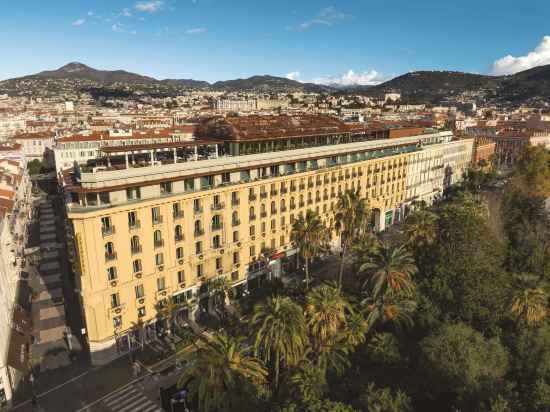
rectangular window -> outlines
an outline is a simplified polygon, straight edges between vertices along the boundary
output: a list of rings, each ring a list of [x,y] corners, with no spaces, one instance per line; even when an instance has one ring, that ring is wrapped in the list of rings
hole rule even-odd
[[[202,252],[202,243],[201,241],[197,241],[195,244],[195,254],[201,254]]]
[[[113,281],[116,280],[117,276],[117,272],[116,267],[108,267],[107,269],[108,279],[109,281]]]
[[[240,260],[239,253],[240,252],[234,252],[233,255],[233,264],[238,264]]]
[[[134,211],[130,212],[128,212],[128,222],[129,228],[134,228],[138,227],[137,213]]]
[[[176,258],[179,260],[184,258],[184,252],[183,247],[179,247],[177,248],[176,249]]]
[[[172,182],[161,182],[160,185],[160,191],[161,195],[171,194],[172,192]]]
[[[250,256],[251,258],[256,256],[255,250],[255,246],[250,246]]]
[[[221,257],[217,257],[216,260],[216,270],[222,269],[222,259]]]
[[[151,210],[153,224],[161,223],[162,222],[162,218],[159,207],[153,207]]]
[[[120,301],[119,294],[117,293],[113,293],[115,294],[111,294],[111,308],[116,308],[120,306]]]
[[[283,235],[281,235],[280,240],[280,245],[281,247],[285,245],[285,236]]]
[[[130,200],[136,200],[141,198],[141,192],[139,187],[135,187],[137,188],[130,188],[126,189],[127,199]]]
[[[239,234],[238,231],[234,231],[233,234],[233,242],[238,242],[239,238]]]
[[[181,270],[177,272],[177,277],[179,285],[180,284],[184,284],[185,282],[185,272],[182,270]]]
[[[163,265],[164,262],[163,253],[159,253],[155,255],[155,263],[158,267],[159,266]]]
[[[161,277],[157,279],[157,289],[158,291],[162,291],[166,289],[165,277]]]
[[[142,264],[140,259],[137,259],[133,261],[133,272],[136,273],[140,273],[142,270]]]
[[[140,299],[144,297],[144,288],[142,284],[138,284],[140,285],[135,286],[135,293],[136,299]]]
[[[197,265],[196,270],[197,278],[201,278],[203,275],[203,266],[204,265],[201,264]]]
[[[255,234],[255,226],[250,226],[249,232],[250,236],[254,236]]]
[[[195,212],[200,212],[201,210],[201,204],[200,199],[194,199],[193,204],[193,208]]]
[[[137,314],[138,318],[140,318],[145,317],[146,313],[146,311],[145,307],[139,307],[137,310]]]

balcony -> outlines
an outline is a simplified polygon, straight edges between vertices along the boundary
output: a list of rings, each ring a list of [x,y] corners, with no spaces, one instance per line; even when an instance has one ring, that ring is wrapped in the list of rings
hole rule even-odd
[[[223,227],[223,223],[219,222],[221,223],[213,223],[211,226],[211,230],[213,231],[217,231],[222,229]]]
[[[249,197],[249,201],[255,201],[257,198],[256,194],[250,194]]]
[[[316,197],[315,201],[316,203],[321,202],[321,197]]]
[[[285,206],[281,206],[280,210],[282,211],[280,212],[286,212],[287,211],[287,207]]]
[[[163,222],[163,216],[153,216],[152,221],[153,225],[160,224]]]
[[[275,208],[273,209],[271,209],[271,214],[273,215],[277,213],[277,209]]]
[[[312,182],[308,182],[308,188],[313,188],[314,187],[314,183],[311,181]]]
[[[313,204],[313,200],[312,199],[308,199],[307,202],[308,206],[309,205]]]
[[[180,210],[173,212],[173,216],[174,220],[182,219],[184,216],[184,212]]]
[[[301,208],[305,206],[305,204],[302,200],[300,203],[299,201],[299,207]]]
[[[288,193],[288,189],[286,187],[282,187],[281,190],[281,194],[285,194]]]
[[[219,202],[211,205],[211,210],[216,211],[216,210],[220,210],[224,209],[225,205],[224,202]]]
[[[155,248],[159,248],[164,246],[164,240],[162,239],[157,239],[159,240],[154,240],[154,246]]]
[[[336,177],[332,177],[331,180],[332,183],[336,183],[337,182],[337,178]]]
[[[303,183],[299,185],[299,190],[305,190],[305,183],[304,185]]]
[[[291,192],[295,192],[297,189],[297,187],[295,186],[291,186],[290,189]]]
[[[276,190],[272,190],[271,189],[270,194],[272,197],[277,195],[278,193],[278,191]]]
[[[256,219],[256,215],[254,214],[250,214],[249,216],[249,220],[252,221]]]
[[[352,174],[352,178],[356,178],[357,177],[357,173],[353,172]]]
[[[112,261],[117,259],[117,253],[115,252],[106,252],[105,255],[105,261],[107,262]]]
[[[232,207],[239,206],[240,202],[240,200],[238,199],[232,199],[231,201],[231,205],[234,206]]]
[[[262,199],[266,199],[268,195],[268,193],[266,192],[261,192],[260,194],[260,198]]]
[[[199,215],[203,213],[203,207],[201,206],[197,207],[196,207],[193,209],[194,215]]]
[[[115,226],[111,226],[105,227],[107,226],[102,226],[102,236],[105,237],[112,235],[115,233]]]
[[[296,207],[296,205],[294,204],[290,204],[290,210],[294,210]]]
[[[133,255],[138,254],[142,252],[142,246],[140,245],[136,245],[131,247],[131,254]]]
[[[239,219],[234,219],[236,220],[232,220],[232,226],[239,226],[241,222]]]
[[[194,234],[195,237],[198,237],[204,235],[204,230],[202,229],[195,229]]]
[[[322,185],[322,181],[319,179],[317,180],[316,181],[316,186],[321,186]]]
[[[267,217],[267,212],[263,211],[265,212],[261,212],[260,214],[260,217],[263,218]]]
[[[180,234],[181,235],[176,235],[174,236],[175,242],[180,242],[184,240],[184,236]]]
[[[137,221],[129,222],[129,230],[135,230],[140,229],[140,222],[139,220],[135,220]]]

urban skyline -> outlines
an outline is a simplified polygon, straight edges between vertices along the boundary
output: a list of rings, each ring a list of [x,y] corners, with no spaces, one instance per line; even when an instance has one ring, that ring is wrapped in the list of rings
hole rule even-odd
[[[12,78],[59,67],[69,61],[80,61],[91,66],[108,70],[121,68],[157,78],[188,78],[210,81],[244,78],[259,74],[268,74],[316,83],[376,84],[412,70],[452,70],[486,74],[507,74],[550,63],[550,37],[543,27],[550,14],[542,1],[531,2],[528,11],[520,4],[503,7],[492,1],[479,4],[469,1],[454,6],[440,5],[430,0],[412,6],[400,0],[389,5],[368,4],[358,1],[348,1],[338,4],[310,1],[295,4],[287,1],[274,4],[257,4],[247,1],[233,3],[210,0],[150,0],[117,2],[97,1],[74,4],[63,1],[55,8],[45,8],[43,3],[34,1],[24,7],[13,3],[6,5],[0,19],[5,35],[0,41],[0,45],[11,58],[6,60],[0,70],[0,79]],[[478,48],[480,37],[485,44]],[[26,31],[20,30],[22,24],[26,25]]]

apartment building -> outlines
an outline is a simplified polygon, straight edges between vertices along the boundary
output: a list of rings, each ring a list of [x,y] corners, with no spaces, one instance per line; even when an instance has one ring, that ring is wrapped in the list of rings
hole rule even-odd
[[[36,159],[41,160],[39,161],[45,160],[47,164],[53,166],[54,162],[52,149],[55,142],[55,133],[50,131],[49,132],[20,133],[13,136],[12,140],[21,145],[21,149],[27,160],[30,161]]]
[[[295,130],[280,130],[279,141],[276,132],[269,125],[278,120],[266,115],[253,129],[260,130],[264,124],[267,145],[260,147],[255,134],[253,145],[243,147],[258,153],[223,156],[212,159],[183,161],[174,150],[174,159],[136,167],[121,157],[119,165],[91,173],[78,172],[68,180],[65,187],[68,215],[73,227],[78,261],[75,267],[88,340],[94,363],[104,363],[135,346],[141,338],[152,339],[158,331],[166,328],[166,321],[158,316],[156,308],[170,299],[177,303],[187,303],[177,316],[193,318],[198,310],[211,310],[208,288],[211,280],[223,276],[229,280],[237,297],[257,286],[265,276],[281,276],[294,269],[296,251],[289,240],[293,220],[310,209],[317,211],[327,225],[332,223],[334,208],[340,193],[350,189],[358,190],[374,211],[374,225],[379,230],[403,217],[404,207],[419,195],[430,201],[436,186],[455,183],[471,160],[473,139],[452,141],[452,132],[425,131],[417,135],[375,139],[364,129],[352,131],[343,122],[331,123],[334,129],[318,127],[328,119],[320,116],[316,125],[312,117],[302,122],[299,117],[288,123],[295,125]],[[212,144],[241,151],[237,144],[243,130],[233,127],[229,135],[220,133]],[[431,182],[430,190],[412,187],[422,180],[410,178],[411,173]],[[425,170],[436,166],[444,171],[432,178]],[[140,332],[135,326],[142,321],[146,332]],[[279,150],[271,150],[274,141],[279,143]],[[250,123],[246,123],[248,135],[252,136]],[[286,149],[293,141],[298,147]],[[338,135],[339,144],[332,143]]]

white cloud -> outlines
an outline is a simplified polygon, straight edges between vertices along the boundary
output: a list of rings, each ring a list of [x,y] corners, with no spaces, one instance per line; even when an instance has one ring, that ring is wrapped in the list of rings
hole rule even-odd
[[[116,23],[111,26],[112,31],[117,32],[124,32],[124,30],[121,24],[120,23]]]
[[[524,56],[515,57],[511,55],[508,55],[497,60],[493,64],[491,74],[498,75],[503,75],[512,74],[535,67],[543,65],[550,64],[550,35],[546,35],[535,49]]]
[[[163,4],[163,0],[155,0],[151,1],[138,1],[134,6],[137,11],[144,12],[153,13],[158,11],[162,8]]]
[[[94,12],[92,11],[88,11],[87,15],[90,16],[94,16]]]
[[[191,35],[201,34],[206,32],[207,30],[208,29],[204,28],[200,27],[202,28],[192,28],[185,31],[186,34]]]
[[[296,28],[298,30],[306,30],[316,25],[328,26],[332,26],[352,16],[339,11],[335,7],[331,6],[320,10],[318,14],[313,18],[303,22],[299,24]]]
[[[379,84],[389,79],[388,77],[375,70],[366,71],[357,73],[350,69],[347,72],[340,75],[332,75],[324,76],[314,79],[312,83],[323,84],[334,84],[342,86],[361,85],[374,85]]]
[[[291,80],[300,81],[300,72],[298,71],[294,71],[287,74],[286,73],[286,78]]]
[[[130,10],[131,9],[125,8],[124,8],[121,13],[122,16],[127,17],[131,17],[132,15],[132,14]]]
[[[78,27],[79,26],[83,26],[81,25],[85,24],[86,20],[82,18],[75,20],[72,24],[72,26]]]

